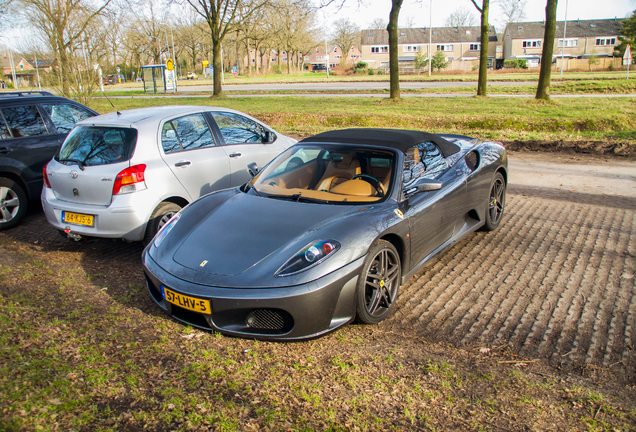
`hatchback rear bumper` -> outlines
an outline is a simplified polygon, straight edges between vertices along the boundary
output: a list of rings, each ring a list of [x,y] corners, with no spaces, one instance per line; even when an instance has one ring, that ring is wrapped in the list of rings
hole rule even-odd
[[[52,189],[44,187],[42,191],[41,199],[44,212],[49,223],[59,230],[70,229],[71,233],[87,236],[110,238],[120,238],[130,241],[138,241],[143,239],[149,217],[160,201],[149,189],[133,193],[114,196],[112,202],[108,206],[79,204],[60,200],[56,197]],[[93,226],[87,226],[62,222],[62,215],[63,211],[93,216],[94,220]]]

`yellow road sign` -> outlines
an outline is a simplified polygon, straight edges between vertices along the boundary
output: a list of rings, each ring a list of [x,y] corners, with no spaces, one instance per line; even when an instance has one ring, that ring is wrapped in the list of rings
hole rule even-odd
[[[167,59],[166,64],[167,69],[170,71],[172,71],[174,68],[173,60],[171,59]]]

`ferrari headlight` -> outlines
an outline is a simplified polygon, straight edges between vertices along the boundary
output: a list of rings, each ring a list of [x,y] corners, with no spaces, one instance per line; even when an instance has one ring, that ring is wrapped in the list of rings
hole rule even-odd
[[[340,243],[334,240],[322,240],[313,242],[306,246],[284,264],[275,274],[275,276],[280,277],[293,275],[309,269],[321,263],[340,248]]]
[[[177,213],[167,222],[163,226],[156,235],[154,239],[154,246],[159,248],[159,246],[170,231],[176,224],[181,217],[181,213]]]

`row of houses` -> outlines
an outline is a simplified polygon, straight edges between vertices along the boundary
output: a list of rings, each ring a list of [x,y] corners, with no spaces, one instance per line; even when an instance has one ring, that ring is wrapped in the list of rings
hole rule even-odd
[[[418,53],[423,53],[427,57],[439,51],[443,52],[452,69],[471,69],[478,63],[482,43],[480,27],[447,27],[400,29],[398,36],[398,60],[402,68],[411,68]],[[560,60],[563,52],[563,59],[585,59],[593,55],[602,58],[611,58],[619,41],[620,31],[623,27],[621,19],[615,19],[567,21],[567,25],[562,21],[556,23],[556,33],[553,62]],[[488,40],[488,66],[502,65],[505,59],[526,59],[529,67],[538,67],[541,61],[545,28],[545,22],[521,22],[508,24],[503,33],[497,34],[493,26],[490,30]],[[389,49],[388,34],[386,30],[362,30],[360,49],[354,47],[350,55],[350,61],[363,61],[373,68],[389,68]],[[324,50],[316,47],[316,52],[305,59],[308,64],[325,64]],[[336,46],[334,53],[330,55],[330,64],[334,66],[339,63],[342,55]]]

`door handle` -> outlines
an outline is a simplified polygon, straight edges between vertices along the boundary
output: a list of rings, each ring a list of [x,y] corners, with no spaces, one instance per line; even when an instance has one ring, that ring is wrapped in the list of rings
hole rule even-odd
[[[232,158],[237,158],[241,156],[242,154],[238,152],[234,152],[236,153],[232,153],[228,156]]]
[[[12,152],[12,149],[7,147],[0,147],[0,154],[8,154],[11,150]]]
[[[458,169],[456,169],[456,176],[459,176],[463,174],[462,170]]]
[[[186,166],[191,164],[191,161],[183,160],[176,163],[175,162],[175,167],[177,167]]]

